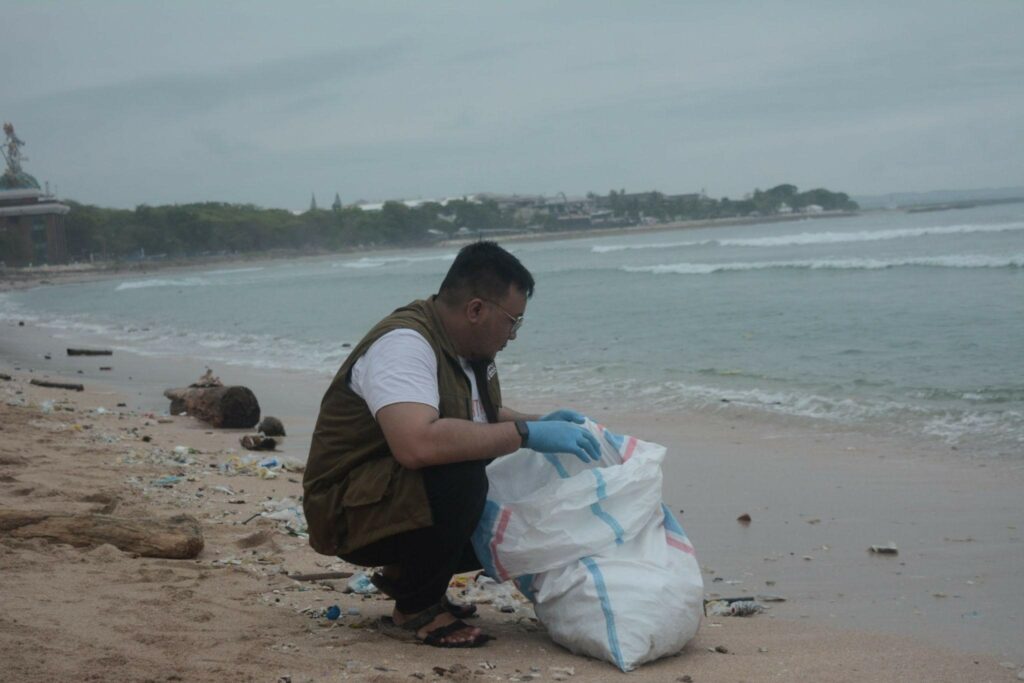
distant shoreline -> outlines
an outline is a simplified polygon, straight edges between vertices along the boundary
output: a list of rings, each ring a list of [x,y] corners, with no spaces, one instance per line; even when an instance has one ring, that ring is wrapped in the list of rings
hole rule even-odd
[[[793,222],[809,219],[837,218],[858,216],[862,213],[858,211],[825,211],[817,214],[782,214],[770,216],[748,217],[734,217],[711,219],[697,219],[647,225],[639,225],[537,233],[529,232],[514,233],[493,236],[497,241],[520,241],[525,242],[591,238],[608,236],[638,234],[667,231],[766,223]],[[440,242],[439,246],[451,247],[464,245],[479,239],[479,235],[472,238],[453,239]]]
[[[504,242],[533,242],[640,234],[668,231],[848,217],[859,216],[862,212],[842,211],[827,211],[817,214],[785,214],[769,216],[687,220],[667,223],[538,233],[528,232],[489,235],[480,233],[471,237],[445,240],[426,245],[376,245],[372,247],[356,247],[333,251],[278,251],[234,254],[155,261],[82,263],[57,266],[45,266],[30,268],[0,268],[0,292],[23,290],[47,285],[94,281],[119,276],[136,276],[159,272],[179,272],[232,264],[269,263],[296,259],[319,258],[357,253],[419,248],[436,249],[459,247],[483,238]]]

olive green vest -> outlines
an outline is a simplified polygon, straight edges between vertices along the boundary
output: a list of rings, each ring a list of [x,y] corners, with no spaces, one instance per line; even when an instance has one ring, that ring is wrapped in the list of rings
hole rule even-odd
[[[439,413],[442,418],[472,419],[472,395],[471,386],[440,320],[433,299],[414,302],[398,309],[371,329],[352,351],[335,376],[323,399],[313,435],[303,481],[304,495],[303,504],[308,526],[310,544],[317,552],[327,555],[343,555],[383,538],[432,525],[432,516],[421,473],[401,466],[391,453],[383,434],[365,402],[349,386],[351,369],[372,343],[389,331],[402,328],[415,330],[425,338],[436,353],[440,402]],[[501,405],[500,386],[493,362],[473,363],[474,374],[489,421],[495,422]]]

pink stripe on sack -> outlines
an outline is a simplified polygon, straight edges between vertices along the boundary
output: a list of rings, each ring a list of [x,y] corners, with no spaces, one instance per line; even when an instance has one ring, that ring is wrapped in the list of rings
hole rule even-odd
[[[493,537],[490,545],[492,558],[496,569],[499,573],[499,577],[503,582],[510,578],[507,571],[500,562],[498,554],[497,547],[503,540],[505,532],[509,523],[511,515],[511,511],[507,508],[503,508]]]
[[[695,555],[694,549],[688,544],[666,532],[666,540],[669,545],[691,555]]]
[[[624,454],[622,456],[622,461],[625,462],[632,456],[636,448],[637,444],[637,439],[634,437],[628,437],[626,445]]]

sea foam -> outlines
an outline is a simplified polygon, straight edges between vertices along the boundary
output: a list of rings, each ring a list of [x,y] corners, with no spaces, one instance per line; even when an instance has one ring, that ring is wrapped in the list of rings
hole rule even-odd
[[[332,267],[358,268],[375,268],[388,265],[414,263],[436,261],[453,261],[456,256],[453,252],[448,254],[413,257],[365,257],[352,261],[340,261],[332,264]]]
[[[118,284],[114,291],[121,291],[160,287],[197,287],[206,286],[210,284],[207,279],[195,277],[171,279],[167,278],[156,278],[141,280],[134,280],[124,281]]]

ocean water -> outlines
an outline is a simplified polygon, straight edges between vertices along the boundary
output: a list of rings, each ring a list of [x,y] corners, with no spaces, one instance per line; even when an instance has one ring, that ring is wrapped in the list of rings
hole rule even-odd
[[[686,410],[758,410],[769,416],[913,437],[957,447],[965,456],[1024,458],[1024,203],[927,213],[872,212],[855,217],[507,244],[536,276],[537,288],[518,338],[498,358],[508,402],[667,412]],[[435,291],[456,252],[444,248],[355,254],[48,287],[0,295],[0,319],[27,319],[69,339],[87,338],[146,355],[200,357],[212,366],[245,365],[331,375],[360,336],[389,310]],[[320,396],[311,397],[309,410],[315,411]]]

